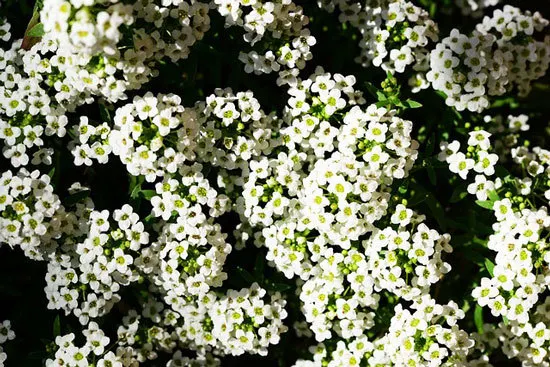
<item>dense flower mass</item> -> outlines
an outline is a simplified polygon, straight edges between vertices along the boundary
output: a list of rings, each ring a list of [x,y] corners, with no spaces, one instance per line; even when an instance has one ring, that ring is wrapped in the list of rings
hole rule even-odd
[[[12,327],[42,349],[29,354],[48,367],[94,367],[262,365],[306,367],[400,366],[529,367],[550,365],[550,161],[548,116],[550,48],[548,9],[502,0],[315,0],[27,0],[19,2],[8,0],[0,6],[0,259],[0,296],[9,308],[0,327],[0,367],[6,359],[20,365],[30,351],[16,341]],[[44,310],[28,299],[35,287],[42,298]],[[50,327],[29,325],[33,313]],[[22,264],[16,277],[3,275]]]

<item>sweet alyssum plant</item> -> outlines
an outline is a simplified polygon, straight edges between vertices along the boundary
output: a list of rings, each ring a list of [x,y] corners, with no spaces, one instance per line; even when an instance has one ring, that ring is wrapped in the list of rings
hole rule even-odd
[[[548,366],[550,362],[550,214],[550,162],[548,118],[550,47],[548,8],[495,0],[476,1],[340,0],[299,1],[285,0],[44,0],[0,3],[0,240],[2,261],[24,264],[18,271],[41,274],[26,283],[27,293],[17,297],[8,278],[0,278],[0,292],[11,307],[0,327],[0,364],[89,367],[268,365],[304,367],[397,366]],[[32,292],[44,301],[40,308],[29,301]],[[34,312],[47,326],[33,325]]]

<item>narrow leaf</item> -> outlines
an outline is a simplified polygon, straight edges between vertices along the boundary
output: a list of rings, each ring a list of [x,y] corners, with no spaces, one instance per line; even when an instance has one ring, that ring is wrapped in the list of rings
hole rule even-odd
[[[288,290],[292,288],[292,286],[285,283],[272,283],[271,285],[270,283],[269,289],[273,291],[283,292]]]
[[[53,327],[53,334],[54,338],[60,335],[61,330],[60,325],[60,318],[58,314],[54,320]]]
[[[368,92],[373,95],[371,96],[377,97],[378,90],[372,83],[368,82],[365,83]]]
[[[406,105],[410,108],[419,108],[423,106],[422,104],[416,101],[409,99],[408,98],[405,102],[405,106]]]
[[[500,199],[496,191],[495,190],[491,190],[488,194],[489,199],[494,203],[496,201],[500,200]]]
[[[110,112],[106,105],[103,103],[99,103],[99,110],[101,118],[103,121],[104,122],[111,122],[111,117]]]
[[[486,209],[492,210],[493,208],[493,202],[489,200],[484,201],[478,200],[476,200],[476,203],[477,205]]]
[[[70,195],[65,198],[64,203],[66,206],[70,206],[75,204],[81,201],[89,196],[90,192],[90,190],[83,190]]]
[[[483,327],[484,323],[483,318],[483,308],[478,304],[477,303],[474,313],[474,319],[475,325],[479,334],[483,334]]]
[[[460,201],[465,198],[468,194],[466,184],[461,184],[455,188],[451,196],[450,201],[451,203],[455,203]]]
[[[265,259],[263,255],[264,254],[258,254],[257,258],[256,258],[254,270],[255,276],[259,282],[263,282],[264,277]]]
[[[44,31],[44,27],[43,23],[38,23],[29,30],[26,35],[29,37],[32,37],[39,38],[43,37],[45,33]]]
[[[487,270],[491,276],[492,277],[494,273],[493,271],[494,269],[495,264],[490,260],[486,258],[485,261],[485,266]]]
[[[242,267],[237,267],[237,269],[236,269],[239,275],[246,281],[250,283],[252,283],[256,282],[253,275]]]
[[[157,195],[155,190],[141,190],[140,193],[145,199],[149,200],[153,197]]]
[[[429,178],[431,184],[435,186],[437,183],[437,177],[434,169],[432,165],[431,164],[427,166],[428,179]]]

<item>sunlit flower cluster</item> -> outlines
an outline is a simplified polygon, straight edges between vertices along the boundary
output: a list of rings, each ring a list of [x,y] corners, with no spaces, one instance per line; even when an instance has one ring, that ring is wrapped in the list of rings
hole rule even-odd
[[[390,0],[374,1],[367,1],[363,4],[342,0],[328,2],[324,1],[320,2],[325,9],[332,11],[336,5],[340,11],[339,20],[344,23],[348,22],[360,32],[361,37],[359,45],[362,50],[361,55],[355,60],[365,66],[373,65],[382,67],[386,71],[402,73],[411,64],[416,71],[426,71],[428,67],[428,44],[438,41],[438,27],[429,17],[428,12],[409,1],[394,1]]]
[[[538,41],[534,36],[535,32],[541,32],[549,23],[539,13],[521,12],[517,7],[505,6],[503,10],[495,10],[492,17],[485,17],[470,35],[463,34],[457,29],[453,29],[448,37],[444,38],[431,52],[430,61],[430,70],[426,76],[434,88],[445,93],[447,97],[446,103],[460,111],[467,109],[473,112],[480,112],[489,106],[489,96],[501,95],[516,88],[521,96],[529,94],[531,81],[537,79],[546,73],[550,60],[550,37],[545,37],[544,41]]]
[[[291,332],[310,348],[293,364],[297,367],[410,366],[490,366],[493,351],[521,361],[524,367],[550,365],[550,245],[550,152],[544,144],[527,140],[526,132],[545,130],[534,122],[543,118],[515,99],[528,95],[550,66],[549,22],[540,14],[505,5],[498,9],[499,0],[456,0],[430,7],[406,0],[320,0],[312,3],[287,0],[44,0],[37,3],[34,17],[24,37],[10,42],[14,29],[0,18],[0,246],[44,263],[46,308],[59,312],[45,359],[46,367],[134,367],[151,363],[168,367],[224,365],[224,358],[252,354],[264,357]],[[355,60],[366,72],[347,76],[313,64],[314,52],[325,46],[316,32],[320,27],[329,39],[332,32],[352,37],[357,47]],[[229,61],[234,75],[218,77],[233,88],[211,83],[211,70],[200,53]],[[467,32],[439,22],[453,12],[478,24]],[[474,267],[468,283],[458,285],[465,299],[441,289],[460,281],[463,261]],[[470,227],[455,217],[455,202],[470,215],[485,211],[485,220]],[[0,324],[0,367],[7,357],[1,344],[15,337],[9,320]],[[80,330],[60,330],[59,318],[73,320]],[[228,40],[243,47],[226,51],[227,45],[209,45],[212,40]],[[318,22],[335,13],[336,31]],[[257,92],[250,80],[273,84]],[[94,175],[117,171],[116,178]]]

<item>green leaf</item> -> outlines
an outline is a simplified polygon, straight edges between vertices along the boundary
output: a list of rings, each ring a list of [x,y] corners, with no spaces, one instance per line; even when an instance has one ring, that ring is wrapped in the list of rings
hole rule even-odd
[[[377,95],[379,91],[372,83],[368,82],[366,82],[365,85],[369,93],[373,95],[371,96],[377,97]]]
[[[498,108],[508,106],[512,108],[516,108],[519,104],[515,101],[515,97],[508,97],[504,98],[496,99],[491,106],[491,108]]]
[[[469,245],[471,246],[467,246],[461,247],[460,251],[464,254],[467,260],[472,262],[481,267],[483,266],[486,259],[483,255],[478,252],[476,247]]]
[[[430,181],[431,184],[435,186],[437,183],[437,177],[434,169],[432,165],[430,164],[426,167],[427,169],[428,177]]]
[[[430,156],[433,154],[435,147],[435,139],[436,141],[435,135],[433,132],[428,140],[426,149],[425,154],[426,156]]]
[[[137,199],[141,190],[141,186],[144,181],[144,180],[143,176],[135,176],[131,175],[130,178],[130,183],[129,187],[130,191],[130,197],[133,199]]]
[[[486,209],[492,210],[494,202],[490,200],[483,201],[479,200],[476,200],[476,203],[477,205]]]
[[[468,194],[467,189],[467,184],[463,183],[461,184],[455,188],[451,196],[450,201],[451,203],[455,203],[460,201],[465,198]]]
[[[430,12],[430,18],[435,18],[437,10],[437,3],[433,2],[430,5],[429,14]]]
[[[491,190],[488,194],[489,199],[494,203],[496,201],[500,200],[500,199],[497,192],[495,190]]]
[[[30,360],[40,360],[46,358],[47,356],[46,352],[42,351],[32,351],[34,352],[30,352],[26,357],[27,358]]]
[[[384,101],[380,101],[375,104],[378,108],[387,106],[391,103],[390,102],[389,100],[382,100]]]
[[[288,284],[284,283],[272,283],[268,286],[269,290],[281,292],[284,292],[292,288],[292,286]]]
[[[70,206],[75,204],[79,202],[88,197],[89,197],[91,191],[89,190],[83,190],[70,195],[65,198],[64,202],[65,206]]]
[[[495,168],[495,172],[497,176],[503,178],[511,175],[509,171],[504,167],[501,165],[496,165]]]
[[[503,316],[503,321],[505,325],[509,325],[509,319],[505,316]]]
[[[53,327],[53,334],[54,338],[60,335],[61,330],[60,323],[60,318],[58,314],[54,320]]]
[[[153,221],[155,217],[154,216],[152,212],[151,214],[150,214],[146,217],[144,219],[144,223],[148,224],[152,222]]]
[[[493,271],[494,269],[495,264],[490,260],[486,258],[485,261],[485,267],[491,276],[492,277],[494,273]]]
[[[145,199],[149,200],[153,197],[157,195],[156,191],[154,190],[141,190],[140,193]]]
[[[104,122],[110,122],[112,121],[109,109],[107,107],[105,104],[100,102],[99,105],[99,110],[101,118],[103,121]]]
[[[476,327],[479,334],[483,334],[483,327],[484,323],[483,318],[483,308],[478,304],[477,303],[474,313],[474,322]]]
[[[35,12],[39,12],[43,7],[43,1],[45,0],[36,0],[35,5],[33,11]]]
[[[258,255],[255,262],[254,272],[255,278],[256,278],[258,282],[262,283],[264,279],[265,258],[263,254],[262,252],[262,254],[258,254]]]
[[[241,277],[247,282],[252,284],[252,283],[256,282],[256,281],[253,275],[245,269],[241,267],[237,267],[236,269],[240,277]]]
[[[376,95],[378,99],[378,101],[386,101],[387,99],[386,95],[382,92],[377,90]]]
[[[443,208],[441,204],[435,197],[432,193],[428,193],[427,204],[430,211],[440,227],[445,231],[447,227],[447,224],[445,218],[446,216]]]
[[[409,108],[413,108],[412,109],[423,107],[424,106],[420,103],[416,101],[409,99],[407,99],[404,104]]]
[[[33,37],[40,38],[44,36],[45,35],[43,23],[38,23],[29,30],[26,35],[29,37]]]
[[[404,181],[398,188],[399,193],[404,194],[406,194],[408,192],[408,188],[410,180],[408,179]]]
[[[391,96],[390,95],[389,100],[392,105],[403,107],[405,107],[404,106],[400,100],[397,96]]]

